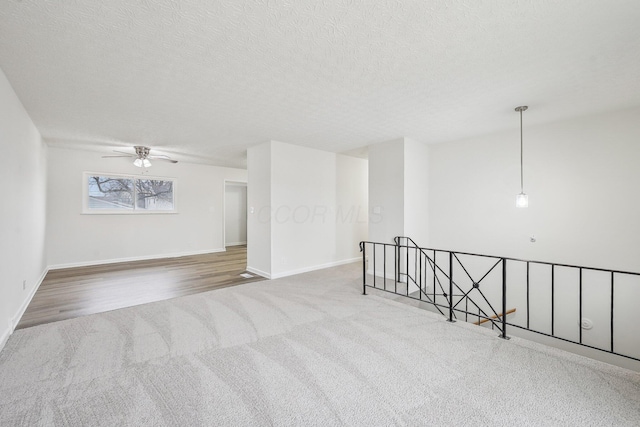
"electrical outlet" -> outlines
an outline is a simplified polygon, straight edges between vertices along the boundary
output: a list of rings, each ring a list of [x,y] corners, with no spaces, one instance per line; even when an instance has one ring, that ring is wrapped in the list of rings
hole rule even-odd
[[[24,279],[22,284],[23,290],[26,290],[26,279]]]

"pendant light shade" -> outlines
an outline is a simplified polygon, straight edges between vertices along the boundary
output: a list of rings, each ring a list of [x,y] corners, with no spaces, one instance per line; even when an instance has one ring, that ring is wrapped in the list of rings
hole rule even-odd
[[[521,189],[520,193],[516,197],[516,207],[520,208],[524,208],[528,207],[528,195],[524,193],[523,180],[523,130],[522,113],[529,108],[526,106],[520,106],[515,108],[515,111],[520,113],[520,167]]]
[[[528,197],[529,196],[524,193],[519,193],[516,197],[516,207],[520,208],[524,208],[528,207]]]

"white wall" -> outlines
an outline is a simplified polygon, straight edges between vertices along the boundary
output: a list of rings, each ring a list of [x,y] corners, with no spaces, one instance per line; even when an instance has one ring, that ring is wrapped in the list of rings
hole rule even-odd
[[[368,155],[368,166],[369,170],[368,177],[369,211],[369,235],[368,240],[376,242],[392,243],[394,237],[403,235],[404,231],[404,139],[400,139],[369,146]]]
[[[429,154],[429,188],[430,246],[434,247],[556,262],[625,270],[640,271],[640,244],[640,199],[637,195],[640,181],[640,109],[635,109],[537,126],[526,126],[526,115],[524,133],[524,177],[525,191],[529,196],[529,209],[515,208],[515,196],[519,191],[519,130],[452,143],[431,146]],[[530,235],[535,235],[537,243],[529,243]]]
[[[428,207],[429,203],[428,160],[428,145],[406,138],[405,137],[404,147],[404,235],[411,237],[417,244],[422,246],[428,242],[428,230],[429,226]]]
[[[358,242],[365,239],[367,231],[366,196],[367,173],[365,160],[279,142],[272,141],[249,149],[249,232],[248,236],[249,268],[255,271],[260,270],[272,277],[280,277],[352,261],[360,258]],[[268,267],[255,267],[254,259],[263,262],[269,260]],[[260,192],[252,186],[256,179],[263,188]],[[269,235],[264,227],[269,223]]]
[[[353,243],[368,239],[368,162],[363,159],[342,155],[336,155],[336,195],[337,209],[335,234],[336,238],[336,260],[350,259],[359,255]]]
[[[242,184],[231,183],[227,182],[225,188],[225,246],[230,246],[246,244],[247,240],[247,187],[246,183]]]
[[[272,206],[273,210],[272,225],[272,276],[278,276],[310,267],[335,261],[336,238],[335,233],[336,193],[336,154],[277,142],[272,142]]]
[[[396,236],[408,236],[420,245],[425,245],[428,239],[428,145],[406,138],[401,138],[396,140],[380,143],[369,146],[369,209],[370,213],[369,240],[380,242],[391,243]]]
[[[2,199],[0,208],[0,350],[12,331],[46,271],[44,255],[46,214],[47,152],[40,135],[2,71],[0,69],[0,153],[0,180],[3,184]],[[27,282],[23,290],[23,281]]]
[[[177,214],[107,215],[82,214],[83,172],[141,174],[141,169],[134,166],[129,158],[101,159],[101,153],[52,147],[49,151],[47,244],[48,264],[55,267],[99,263],[130,259],[140,259],[210,252],[224,250],[224,180],[246,181],[246,170],[187,163],[173,164],[156,160],[149,170],[148,176],[176,178]]]

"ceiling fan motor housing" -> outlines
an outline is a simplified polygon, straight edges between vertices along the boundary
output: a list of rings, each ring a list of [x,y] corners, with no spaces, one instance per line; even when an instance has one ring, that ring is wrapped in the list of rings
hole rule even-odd
[[[148,154],[149,156],[150,149],[149,147],[141,146],[135,146],[134,148],[138,157],[138,158],[143,159],[147,158]]]

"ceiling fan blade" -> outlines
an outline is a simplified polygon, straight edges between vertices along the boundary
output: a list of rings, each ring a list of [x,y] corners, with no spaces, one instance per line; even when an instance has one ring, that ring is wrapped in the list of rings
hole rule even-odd
[[[167,156],[163,155],[156,155],[154,156],[148,156],[147,158],[151,160],[159,160],[168,161],[172,163],[178,163],[178,161],[176,160],[174,160]]]
[[[142,152],[133,154],[117,150],[112,151],[118,154],[114,155],[106,155],[101,157],[106,158],[112,158],[123,157],[138,158],[142,159],[145,158],[151,160],[158,160],[167,161],[173,163],[178,163],[178,161],[172,159],[168,156],[164,155],[144,155],[148,152],[148,148],[144,147],[136,147],[136,149],[147,149],[145,150],[139,150]]]
[[[125,155],[132,157],[137,157],[137,155],[132,153],[122,152],[124,151],[113,150],[113,152]]]

